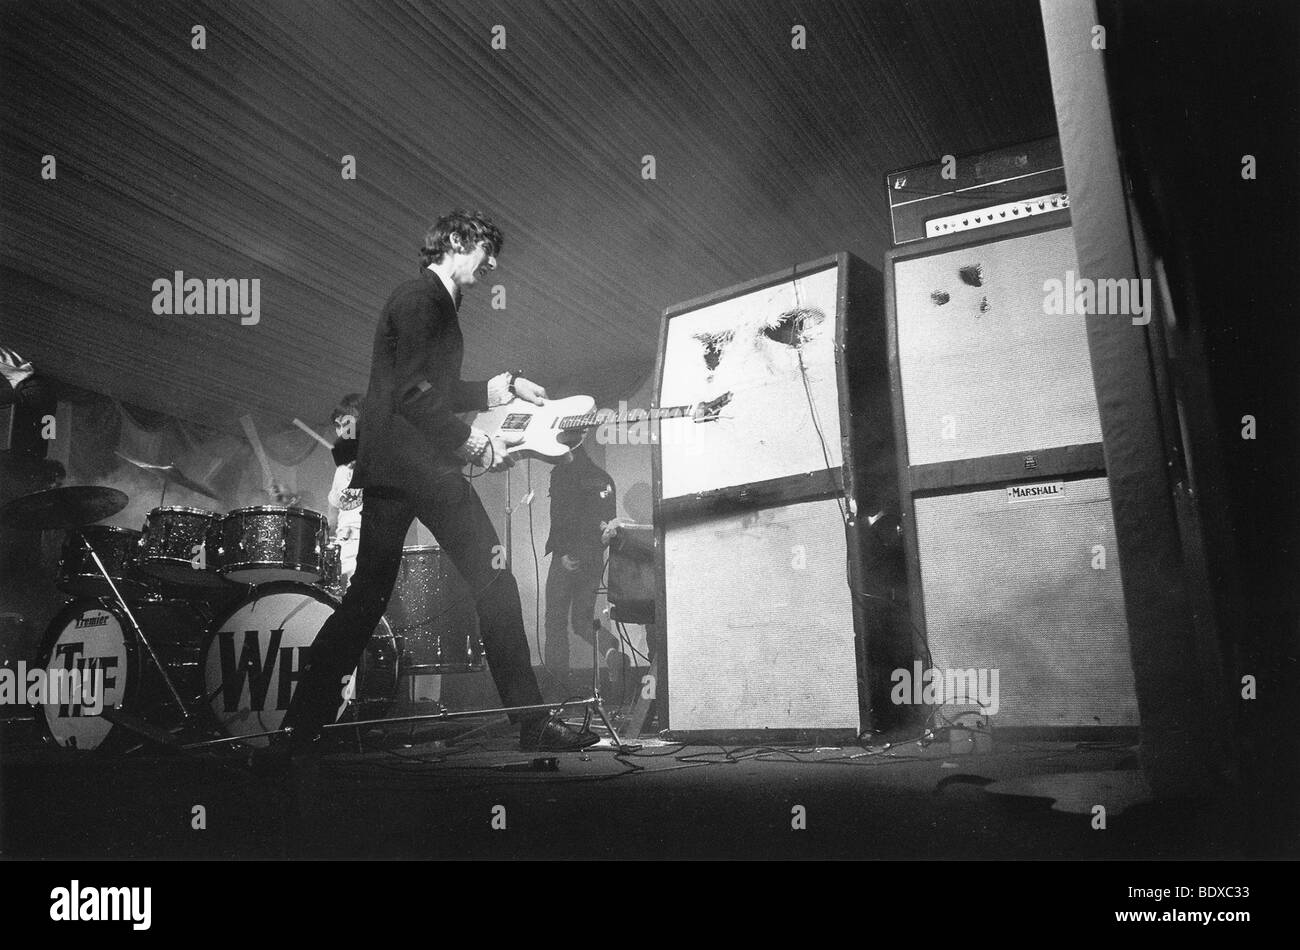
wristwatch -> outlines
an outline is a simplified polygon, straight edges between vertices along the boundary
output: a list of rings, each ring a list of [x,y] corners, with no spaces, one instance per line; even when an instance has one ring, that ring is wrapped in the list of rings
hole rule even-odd
[[[515,370],[509,371],[508,393],[512,396],[518,396],[515,387],[516,380],[523,375],[521,371]]]

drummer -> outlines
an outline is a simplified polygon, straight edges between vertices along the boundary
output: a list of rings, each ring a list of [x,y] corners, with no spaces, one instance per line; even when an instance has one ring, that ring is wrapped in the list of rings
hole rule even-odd
[[[355,570],[360,536],[362,505],[362,491],[350,487],[357,456],[357,426],[360,416],[361,396],[357,393],[351,393],[342,397],[331,416],[338,439],[332,451],[336,470],[328,498],[330,505],[338,509],[335,538],[340,545],[340,580],[344,586]]]

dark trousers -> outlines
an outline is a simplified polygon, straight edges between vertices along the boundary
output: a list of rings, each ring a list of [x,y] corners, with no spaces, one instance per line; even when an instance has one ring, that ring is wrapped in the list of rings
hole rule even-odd
[[[400,568],[404,540],[413,518],[418,518],[431,532],[475,593],[482,640],[492,676],[504,706],[523,706],[543,703],[533,671],[516,580],[508,570],[497,534],[476,492],[465,478],[453,472],[426,486],[413,486],[404,493],[381,489],[364,489],[357,567],[340,607],[322,627],[312,647],[308,669],[295,694],[283,724],[310,735],[334,718],[340,704],[341,680],[353,670],[387,606]],[[514,722],[536,718],[538,714],[511,715]]]
[[[545,663],[548,672],[561,677],[567,676],[569,669],[569,626],[571,621],[573,631],[588,643],[592,643],[596,593],[603,575],[603,551],[580,558],[580,567],[574,571],[565,570],[559,554],[553,554],[546,582],[545,637]],[[599,647],[603,652],[617,645],[617,641],[602,624]]]

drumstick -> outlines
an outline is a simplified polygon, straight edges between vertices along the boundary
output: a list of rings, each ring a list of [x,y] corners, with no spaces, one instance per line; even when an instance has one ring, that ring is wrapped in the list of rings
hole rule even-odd
[[[274,480],[268,459],[257,432],[251,415],[246,415],[240,418],[240,422],[252,446],[265,475],[266,482],[269,486]]]
[[[318,442],[327,449],[332,450],[333,446],[325,439],[299,419],[295,417],[292,421],[295,425],[314,438]]]

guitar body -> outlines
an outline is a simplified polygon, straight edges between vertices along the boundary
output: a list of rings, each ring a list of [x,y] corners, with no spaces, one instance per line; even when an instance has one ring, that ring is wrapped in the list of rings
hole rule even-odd
[[[509,448],[509,453],[515,460],[534,458],[554,464],[568,457],[570,450],[581,443],[585,434],[585,428],[561,429],[558,421],[566,417],[583,416],[595,410],[595,401],[592,397],[579,395],[555,400],[547,400],[540,406],[515,397],[509,404],[477,413],[471,424],[490,435],[500,435],[509,441],[521,433],[524,439]]]
[[[596,419],[594,398],[587,396],[574,396],[556,400],[545,400],[541,407],[515,397],[509,403],[467,417],[467,421],[490,436],[500,436],[511,444],[507,454],[516,459],[534,458],[555,464],[565,459],[583,440],[586,430],[601,424],[616,424],[639,419],[689,416],[696,423],[715,421],[719,417],[721,408],[730,402],[732,393],[728,392],[698,405],[653,410],[653,414],[636,412],[623,415],[606,410]]]

